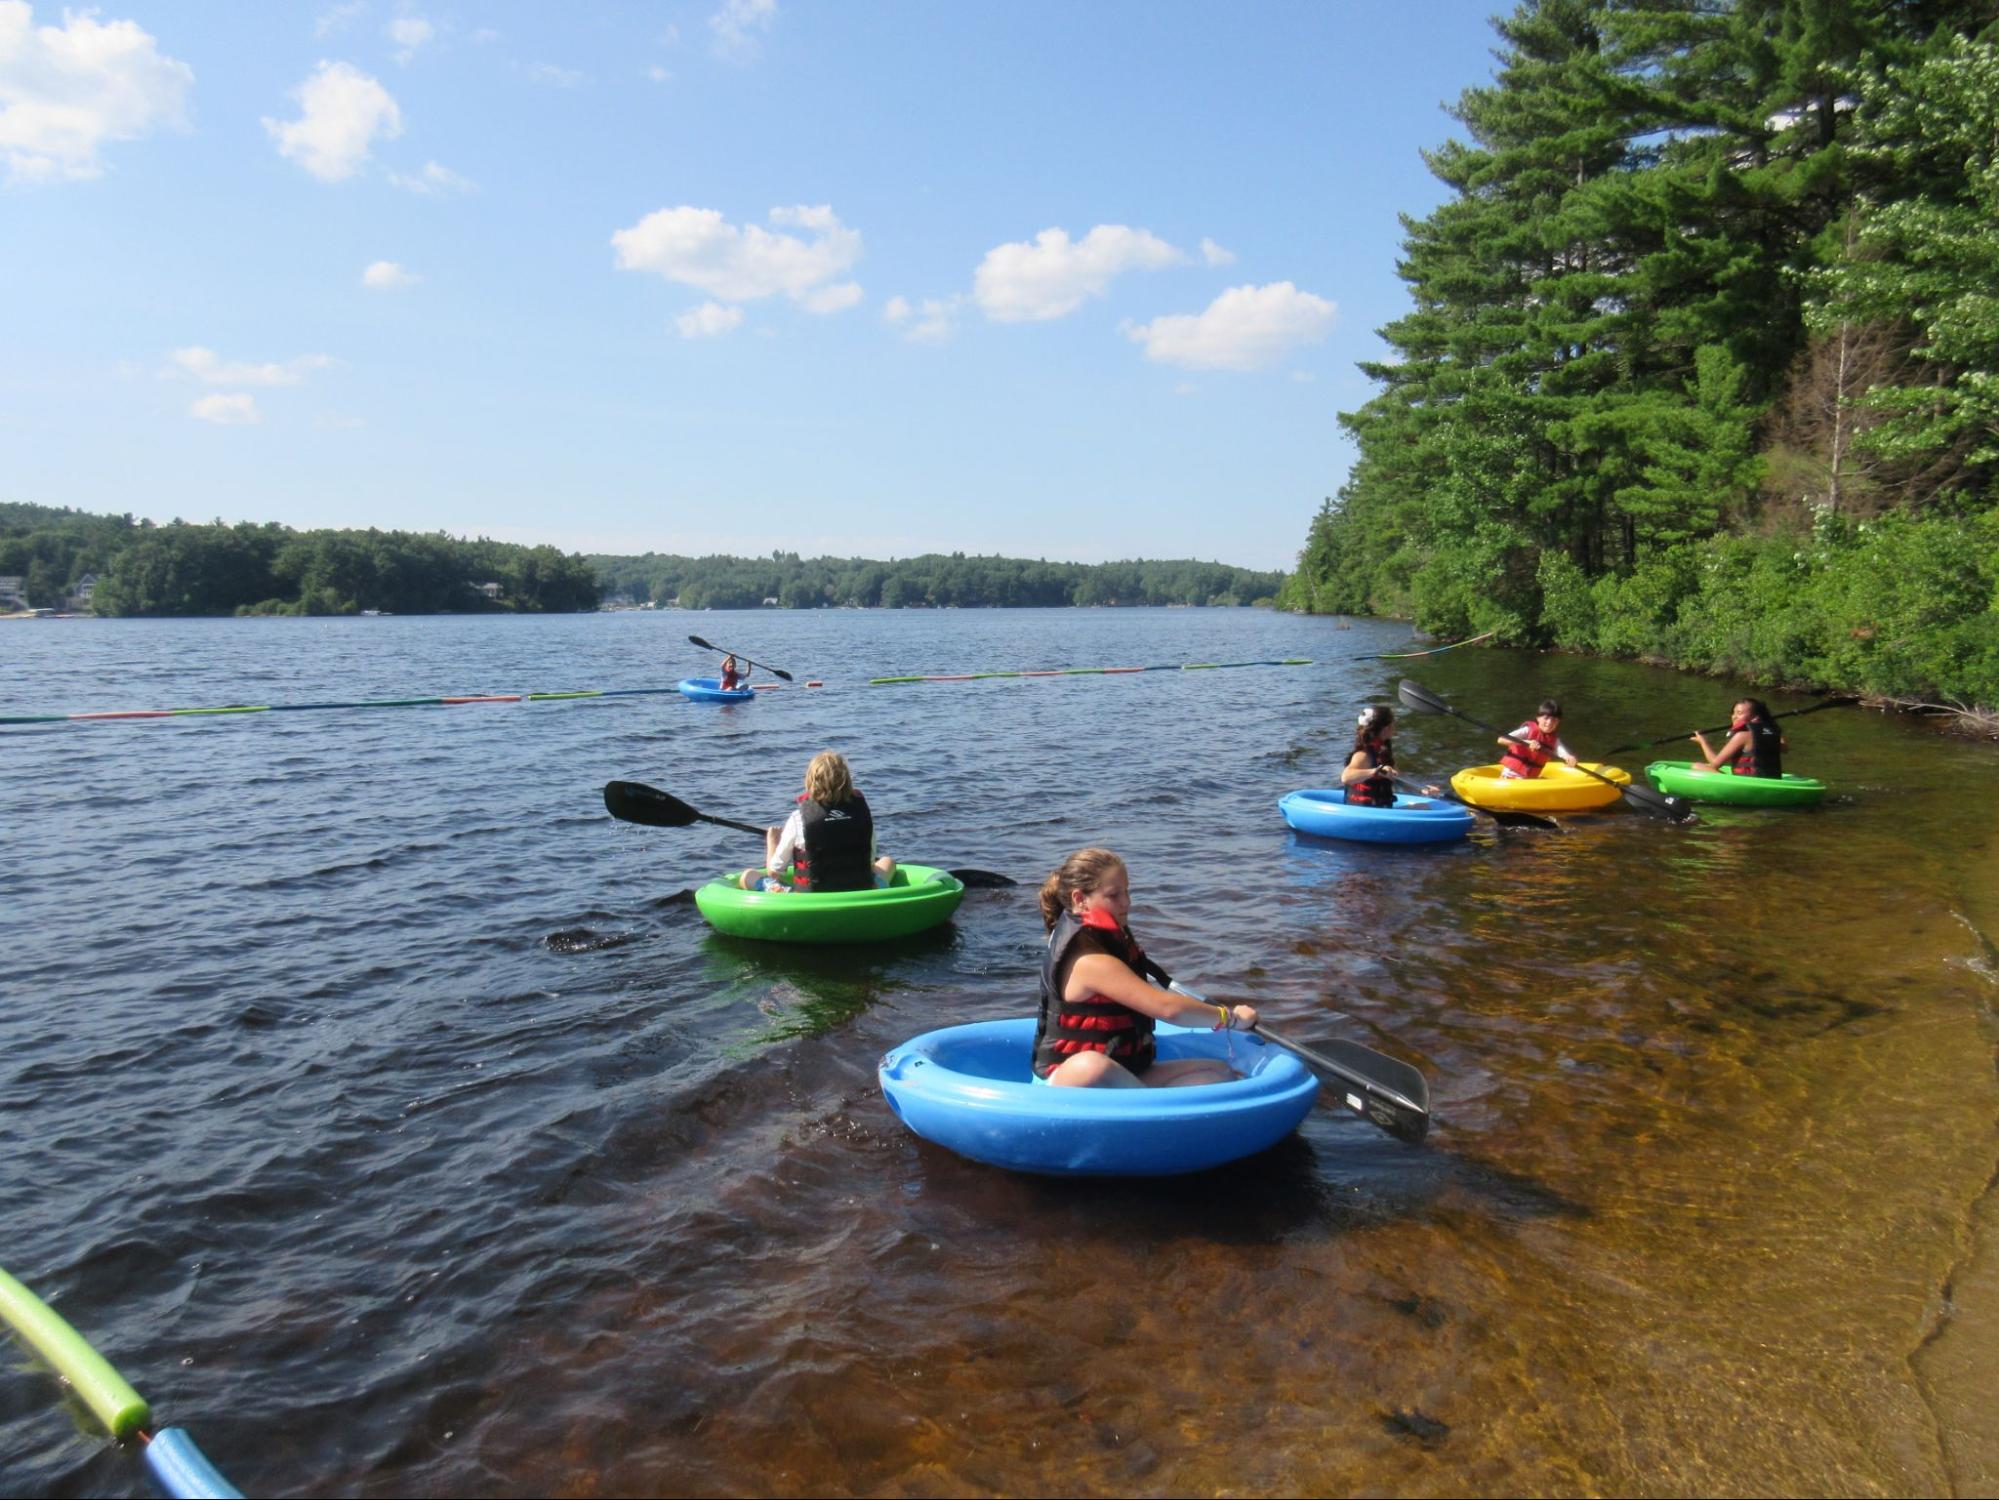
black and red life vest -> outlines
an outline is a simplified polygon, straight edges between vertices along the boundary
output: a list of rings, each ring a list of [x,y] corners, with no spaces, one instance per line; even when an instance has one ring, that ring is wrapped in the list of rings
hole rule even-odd
[[[1502,768],[1524,778],[1538,777],[1542,769],[1554,755],[1559,741],[1558,734],[1543,730],[1536,719],[1527,723],[1513,732],[1511,744],[1501,759]]]
[[[1392,807],[1395,799],[1395,785],[1386,775],[1375,774],[1365,779],[1347,783],[1345,787],[1345,802],[1350,805],[1378,807]],[[1392,738],[1378,739],[1370,737],[1354,748],[1369,754],[1376,768],[1392,768],[1395,764]]]
[[[856,790],[847,802],[828,808],[806,796],[799,797],[803,828],[803,848],[794,855],[794,889],[827,892],[867,890],[873,888],[873,827],[871,813],[862,795]]]
[[[1093,911],[1080,920],[1067,911],[1060,914],[1050,932],[1041,975],[1039,1017],[1033,1057],[1034,1072],[1043,1078],[1072,1055],[1089,1051],[1102,1052],[1135,1074],[1142,1074],[1155,1059],[1154,1018],[1094,993],[1074,1001],[1064,1000],[1061,991],[1068,977],[1069,959],[1079,939],[1085,940],[1085,951],[1102,952],[1121,959],[1137,974],[1146,975],[1152,968],[1134,937],[1105,911]]]
[[[1745,723],[1732,723],[1730,729],[1731,735],[1747,730],[1750,736],[1749,742],[1736,755],[1730,768],[1735,775],[1774,779],[1782,778],[1782,734],[1768,719],[1757,718]]]

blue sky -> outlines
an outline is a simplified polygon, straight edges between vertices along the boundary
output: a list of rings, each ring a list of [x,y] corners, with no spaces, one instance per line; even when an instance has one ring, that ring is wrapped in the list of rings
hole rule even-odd
[[[151,516],[439,530],[581,550],[904,555],[948,549],[1068,559],[1186,556],[1288,568],[1314,511],[1352,461],[1334,418],[1370,394],[1354,363],[1382,352],[1373,330],[1403,311],[1397,213],[1424,214],[1441,196],[1418,155],[1453,131],[1440,105],[1492,75],[1488,4],[864,3],[854,0],[436,6],[387,0],[248,6],[112,0],[93,12],[0,0],[0,498]]]

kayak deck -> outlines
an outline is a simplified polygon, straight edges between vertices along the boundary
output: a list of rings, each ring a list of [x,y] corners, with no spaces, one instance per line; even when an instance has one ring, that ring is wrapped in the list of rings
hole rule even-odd
[[[916,864],[900,865],[888,887],[848,892],[791,891],[755,892],[740,889],[734,876],[722,876],[695,891],[697,908],[715,929],[728,935],[780,942],[815,944],[846,944],[884,941],[919,933],[949,920],[963,899],[965,885],[946,870]]]

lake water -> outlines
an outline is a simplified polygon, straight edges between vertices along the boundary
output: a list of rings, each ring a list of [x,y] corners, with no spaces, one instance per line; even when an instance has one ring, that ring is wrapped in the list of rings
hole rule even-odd
[[[654,697],[38,726],[0,731],[0,1262],[47,1297],[250,1494],[1993,1493],[1999,1490],[1999,1268],[1993,1259],[1999,888],[1992,753],[1913,722],[1845,709],[1795,721],[1789,766],[1836,783],[1818,812],[1711,811],[1687,830],[1617,811],[1442,849],[1401,851],[1294,838],[1274,809],[1283,792],[1332,781],[1358,710],[1408,672],[1478,717],[1512,722],[1548,691],[1569,700],[1569,743],[1597,747],[1726,719],[1732,686],[1642,667],[1469,649],[1410,664],[1351,659],[1411,647],[1406,626],[1232,611],[792,612],[0,625],[0,714],[659,686],[711,666],[689,631],[826,683],[720,709]],[[915,1141],[882,1103],[872,1070],[887,1047],[933,1025],[1030,1011],[1041,936],[1031,886],[1071,849],[1100,841],[1129,859],[1138,934],[1197,987],[1255,1003],[1300,1041],[1351,1037],[1423,1068],[1438,1122],[1423,1147],[1402,1145],[1329,1105],[1263,1158],[1191,1179],[1109,1184],[1012,1177]],[[883,951],[793,950],[719,938],[677,893],[759,856],[755,839],[713,827],[644,830],[605,815],[601,785],[636,778],[733,819],[777,821],[815,750],[843,748],[897,856],[1011,873],[1020,889],[972,891],[950,927]],[[138,1460],[74,1429],[46,1376],[13,1350],[0,1366],[0,1477],[27,1495],[146,1494]],[[1286,657],[1314,666],[870,687],[870,675]],[[1403,766],[1440,773],[1493,757],[1490,737],[1454,720],[1407,719],[1397,740]]]

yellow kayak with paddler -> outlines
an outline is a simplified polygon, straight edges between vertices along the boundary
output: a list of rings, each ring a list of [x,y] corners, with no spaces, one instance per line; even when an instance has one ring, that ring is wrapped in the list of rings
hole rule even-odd
[[[1630,783],[1630,773],[1602,763],[1581,762],[1614,785],[1558,762],[1547,765],[1536,778],[1505,778],[1499,764],[1475,766],[1460,771],[1451,778],[1451,788],[1465,801],[1486,809],[1542,813],[1581,812],[1606,806],[1619,800],[1622,788]]]

